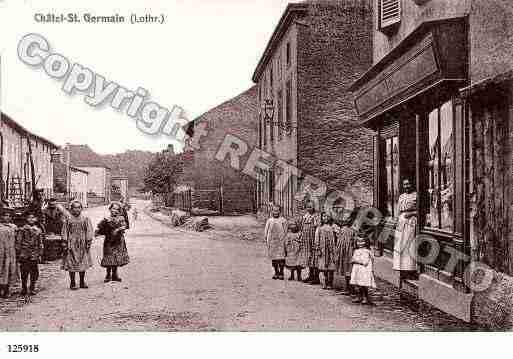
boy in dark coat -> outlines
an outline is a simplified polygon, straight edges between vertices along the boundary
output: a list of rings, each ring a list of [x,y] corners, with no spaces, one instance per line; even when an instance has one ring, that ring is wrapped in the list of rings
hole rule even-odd
[[[22,286],[22,295],[36,295],[35,288],[39,275],[39,270],[38,265],[41,260],[43,252],[43,233],[37,224],[38,220],[34,213],[29,213],[27,217],[27,224],[20,228],[16,240],[16,254],[20,267]],[[30,288],[27,293],[27,282],[30,277]]]

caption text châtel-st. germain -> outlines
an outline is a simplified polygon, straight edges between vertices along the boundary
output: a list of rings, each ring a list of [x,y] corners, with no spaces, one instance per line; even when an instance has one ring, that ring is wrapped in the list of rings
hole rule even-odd
[[[100,15],[89,13],[85,13],[81,14],[77,13],[34,13],[34,21],[38,23],[129,23],[135,24],[142,23],[152,23],[163,24],[165,21],[165,15],[163,14],[156,15],[150,14],[139,14],[133,13],[129,16],[119,15],[121,14]]]

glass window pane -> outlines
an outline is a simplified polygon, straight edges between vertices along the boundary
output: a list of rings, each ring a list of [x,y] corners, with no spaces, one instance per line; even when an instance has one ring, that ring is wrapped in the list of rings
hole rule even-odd
[[[386,186],[387,190],[385,202],[385,208],[387,212],[386,215],[391,217],[393,214],[393,186],[392,177],[393,179],[392,170],[392,153],[393,143],[392,139],[387,139],[385,148],[386,148],[385,162],[386,178]]]
[[[454,154],[453,117],[452,102],[447,102],[440,108],[440,135],[441,145],[440,168],[440,180],[441,186],[440,190],[441,194],[441,229],[448,231],[452,231],[454,214],[453,210],[454,176],[454,162],[453,160]]]
[[[393,187],[393,191],[394,195],[393,199],[394,209],[394,217],[398,217],[399,213],[398,208],[399,194],[400,196],[399,185],[399,145],[398,138],[396,135],[392,140],[392,165]]]
[[[426,225],[430,227],[439,228],[439,211],[438,213],[439,181],[439,135],[438,108],[429,114],[429,158],[428,162],[429,180],[428,192],[429,198],[429,210],[426,217]]]

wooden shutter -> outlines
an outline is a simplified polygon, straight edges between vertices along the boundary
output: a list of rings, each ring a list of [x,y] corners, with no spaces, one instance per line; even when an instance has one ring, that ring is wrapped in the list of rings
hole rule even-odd
[[[380,8],[380,27],[385,28],[389,26],[401,22],[401,0],[379,0]]]

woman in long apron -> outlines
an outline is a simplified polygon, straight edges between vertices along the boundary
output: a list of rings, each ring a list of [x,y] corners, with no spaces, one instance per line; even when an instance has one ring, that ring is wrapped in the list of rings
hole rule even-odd
[[[403,187],[404,193],[400,195],[398,202],[398,209],[400,213],[395,233],[394,251],[393,260],[393,269],[401,272],[405,275],[411,274],[417,272],[417,265],[415,255],[415,242],[417,219],[417,194],[412,183],[408,178],[403,181]]]

